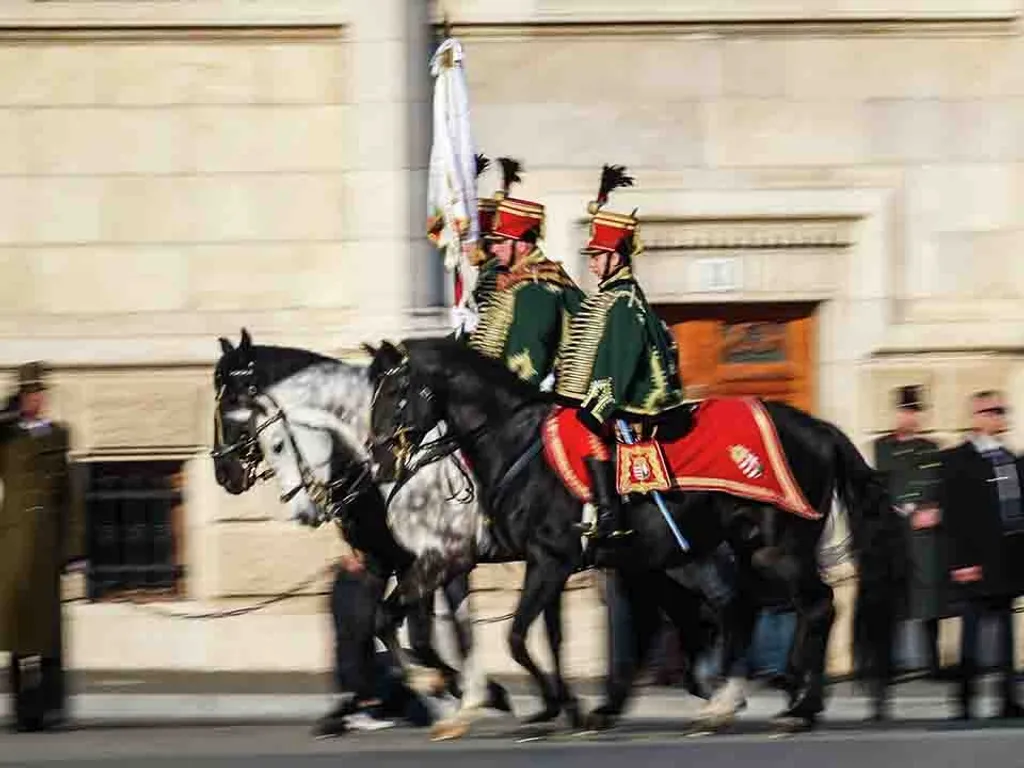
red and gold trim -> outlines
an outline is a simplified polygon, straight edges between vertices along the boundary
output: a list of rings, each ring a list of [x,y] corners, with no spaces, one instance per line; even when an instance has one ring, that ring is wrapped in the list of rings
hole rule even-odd
[[[654,491],[668,491],[671,487],[668,469],[659,444],[653,440],[640,443],[618,445],[616,453],[617,475],[617,490],[622,495],[633,493],[645,494]]]
[[[489,233],[489,237],[496,239],[506,239],[521,240],[528,232],[536,230],[539,236],[543,237],[545,210],[543,205],[530,201],[506,197],[497,202],[497,207]]]
[[[599,210],[592,218],[590,229],[590,239],[586,246],[580,251],[585,254],[598,253],[614,253],[622,241],[634,235],[640,222],[632,216]]]
[[[543,427],[543,449],[549,465],[554,467],[566,487],[577,500],[586,503],[592,500],[590,485],[587,479],[579,477],[573,466],[565,446],[564,439],[560,432],[560,421],[559,416],[565,409],[561,406],[556,406],[545,420]],[[589,435],[588,444],[590,454],[603,461],[609,460],[610,454],[607,447],[595,436]]]
[[[715,490],[734,494],[780,506],[798,516],[813,520],[821,519],[822,514],[813,508],[803,495],[793,477],[783,454],[778,436],[769,417],[760,403],[750,398],[743,398],[750,410],[764,444],[769,464],[783,492],[781,500],[771,488],[762,485],[706,476],[692,476],[678,475],[673,479],[675,487],[681,490]]]

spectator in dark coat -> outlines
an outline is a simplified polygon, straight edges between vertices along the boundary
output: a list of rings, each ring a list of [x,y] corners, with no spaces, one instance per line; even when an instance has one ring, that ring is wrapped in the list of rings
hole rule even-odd
[[[995,615],[1000,629],[1001,717],[1018,719],[1024,712],[1018,702],[1015,682],[1013,608],[1015,598],[1024,592],[1024,509],[1021,498],[1022,462],[1003,446],[999,438],[1007,429],[1007,408],[1002,392],[984,391],[972,396],[972,431],[965,442],[942,454],[940,502],[949,536],[949,566],[956,597],[962,609],[961,665],[958,704],[959,719],[970,719],[978,669],[977,655],[980,618],[987,614]]]

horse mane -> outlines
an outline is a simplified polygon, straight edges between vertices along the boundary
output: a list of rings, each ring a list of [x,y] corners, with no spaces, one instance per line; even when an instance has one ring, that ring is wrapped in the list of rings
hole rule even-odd
[[[502,361],[485,356],[465,343],[450,336],[414,339],[404,342],[411,358],[423,364],[428,374],[449,373],[467,370],[480,379],[480,386],[493,391],[500,391],[526,403],[549,404],[554,402],[554,396],[521,379],[510,370]]]
[[[230,354],[225,355],[219,360],[215,369],[215,386],[220,386],[227,371],[246,366],[251,360],[255,375],[254,384],[261,389],[265,389],[314,365],[328,363],[347,366],[344,362],[333,357],[303,349],[271,345],[253,345],[243,349],[237,349]]]

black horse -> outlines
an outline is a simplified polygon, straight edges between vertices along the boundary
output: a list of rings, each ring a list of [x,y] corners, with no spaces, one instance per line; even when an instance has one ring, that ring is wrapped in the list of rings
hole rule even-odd
[[[724,544],[735,554],[737,598],[730,601],[723,616],[724,648],[723,668],[728,671],[748,652],[758,607],[776,598],[780,588],[797,613],[798,626],[789,657],[790,701],[778,721],[789,728],[811,728],[824,708],[826,646],[835,614],[832,589],[821,579],[817,559],[818,546],[834,496],[847,508],[851,521],[854,554],[875,553],[872,558],[861,558],[861,589],[871,590],[881,604],[897,593],[902,574],[876,565],[899,562],[898,543],[885,487],[848,438],[835,426],[787,405],[765,403],[797,483],[822,518],[813,520],[721,493],[679,492],[664,494],[671,516],[690,541],[691,551],[681,551],[654,503],[646,496],[625,505],[624,517],[636,534],[596,563],[614,568],[640,622],[650,615],[651,580],[677,568],[712,557]],[[503,366],[451,339],[408,340],[398,348],[387,342],[376,351],[370,373],[377,385],[371,419],[372,448],[380,465],[393,464],[396,444],[416,444],[436,423],[445,422],[451,450],[459,449],[471,465],[492,518],[494,532],[528,555],[523,595],[508,639],[513,657],[537,679],[539,673],[525,646],[526,631],[548,603],[558,599],[569,575],[584,563],[578,530],[582,505],[571,495],[540,453],[541,425],[553,406],[553,398],[522,382]],[[609,678],[605,703],[590,715],[591,727],[605,728],[621,713],[632,684],[633,667]],[[637,662],[645,659],[653,632],[646,626],[634,626]],[[863,573],[866,563],[875,563],[875,573]],[[743,702],[730,692],[736,706]]]

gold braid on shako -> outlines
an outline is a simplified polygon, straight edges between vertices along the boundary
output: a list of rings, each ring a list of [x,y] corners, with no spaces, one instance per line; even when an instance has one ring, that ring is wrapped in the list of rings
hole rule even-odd
[[[619,253],[629,259],[643,252],[643,245],[639,235],[639,222],[636,217],[637,208],[630,214],[615,213],[604,209],[611,192],[619,188],[634,186],[634,178],[628,174],[625,166],[603,165],[599,190],[596,200],[589,202],[587,210],[591,217],[589,243],[580,251],[585,254],[606,253]],[[629,238],[630,248],[628,254],[623,254],[618,248]]]

